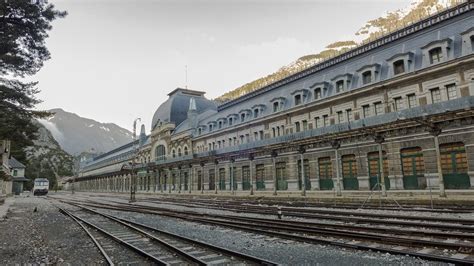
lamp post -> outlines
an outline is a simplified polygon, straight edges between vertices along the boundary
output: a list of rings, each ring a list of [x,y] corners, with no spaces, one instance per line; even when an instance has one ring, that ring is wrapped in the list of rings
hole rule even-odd
[[[339,164],[339,158],[338,149],[339,149],[341,145],[339,140],[335,140],[331,142],[332,149],[333,148],[335,151],[335,156],[336,174],[336,195],[338,196],[342,196],[341,187],[340,173]]]
[[[254,185],[253,168],[253,164],[254,156],[255,155],[251,154],[249,156],[250,167],[249,165],[250,182],[250,195],[254,195]]]
[[[300,154],[301,166],[301,172],[302,192],[302,196],[306,196],[306,180],[305,176],[304,161],[304,154],[306,151],[303,145],[301,145],[298,150]]]
[[[130,197],[129,202],[135,202],[136,200],[136,177],[134,171],[134,169],[136,158],[138,154],[138,147],[135,142],[136,142],[136,128],[137,122],[142,120],[140,118],[136,118],[133,123],[133,148],[133,152],[131,166],[131,180],[130,193]]]
[[[375,141],[378,145],[379,160],[379,168],[378,172],[379,180],[378,179],[379,187],[379,192],[381,187],[381,195],[384,197],[388,196],[387,195],[385,183],[384,163],[383,157],[383,153],[382,144],[385,140],[383,136],[377,134],[376,136],[375,134]]]

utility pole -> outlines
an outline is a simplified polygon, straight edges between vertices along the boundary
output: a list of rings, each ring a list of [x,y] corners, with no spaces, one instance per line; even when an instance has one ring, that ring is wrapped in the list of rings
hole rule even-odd
[[[137,122],[142,120],[140,118],[136,118],[133,123],[133,144],[132,148],[133,150],[131,166],[131,179],[130,194],[130,198],[129,202],[135,202],[136,200],[136,177],[134,171],[135,164],[136,158],[138,154],[138,144],[137,146],[135,142],[136,140],[136,128]]]

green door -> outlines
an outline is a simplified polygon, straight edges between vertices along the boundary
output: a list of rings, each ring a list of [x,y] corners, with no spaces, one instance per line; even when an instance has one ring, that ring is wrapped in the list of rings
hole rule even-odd
[[[265,190],[264,173],[264,165],[262,164],[256,166],[256,189],[259,190]]]
[[[355,155],[344,155],[341,159],[342,163],[343,185],[345,190],[357,190],[359,189],[359,185],[357,177],[357,163]]]
[[[219,188],[220,190],[224,190],[226,189],[225,178],[225,170],[226,169],[222,168],[220,169],[219,170]]]
[[[286,179],[286,164],[285,162],[281,162],[276,164],[276,172],[277,186],[277,190],[286,190],[288,189],[288,185]]]
[[[372,152],[368,154],[369,174],[369,178],[370,190],[374,189],[376,185],[379,181],[380,167],[381,167],[379,157],[379,153],[377,152]],[[384,181],[386,190],[390,190],[390,181],[388,177],[388,161],[384,151],[383,154],[383,161]]]
[[[469,175],[467,174],[468,170],[467,165],[467,157],[464,144],[462,143],[452,143],[440,145],[441,161],[444,183],[446,189],[467,189],[471,187]]]
[[[416,189],[425,188],[421,186],[419,180],[424,177],[424,163],[422,149],[418,147],[413,148],[409,148],[401,150],[401,161],[403,177],[404,189]]]
[[[188,189],[188,172],[184,172],[184,190],[187,191]]]
[[[215,190],[216,187],[214,186],[216,185],[215,182],[215,171],[214,169],[210,169],[209,172],[209,189],[210,191]]]
[[[320,190],[331,190],[335,187],[334,186],[332,178],[332,165],[331,158],[329,157],[323,157],[318,160],[319,168],[319,176]]]
[[[306,190],[311,190],[311,186],[310,177],[309,179],[310,173],[309,160],[305,158],[304,163],[305,182],[305,186]],[[299,190],[302,190],[301,171],[301,160],[298,160],[298,186]]]
[[[236,172],[236,167],[232,167],[234,168],[230,170],[232,171],[230,178],[231,176],[231,185],[233,186],[233,190],[236,191],[238,187],[237,183]]]
[[[251,187],[250,180],[250,170],[249,166],[243,166],[242,169],[242,189],[245,190],[250,190],[250,185]]]

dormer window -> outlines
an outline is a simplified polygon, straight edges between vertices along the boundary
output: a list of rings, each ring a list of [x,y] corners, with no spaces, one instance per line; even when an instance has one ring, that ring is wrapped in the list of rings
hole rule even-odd
[[[442,49],[441,47],[437,47],[430,50],[429,49],[430,63],[433,64],[434,64],[442,62],[443,58]]]
[[[275,98],[270,101],[272,104],[273,108],[273,112],[277,112],[283,110],[285,101],[285,98],[281,97],[277,97],[279,98]]]
[[[404,73],[405,73],[405,65],[404,60],[400,59],[401,60],[398,60],[393,63],[393,67],[394,75],[398,75]]]
[[[413,63],[414,53],[412,52],[405,52],[407,53],[402,53],[396,54],[387,60],[388,65],[391,70],[390,72],[391,76],[396,76],[404,73],[413,71],[414,65],[413,67],[412,61]]]
[[[321,92],[321,88],[316,88],[314,91],[314,99],[317,100],[321,99],[321,94],[322,96]]]
[[[244,114],[246,113],[242,113],[240,116],[240,122],[245,122],[246,115]]]
[[[470,37],[471,51],[474,52],[474,35],[473,35],[471,36]]]
[[[265,107],[265,105],[263,104],[257,104],[252,107],[253,113],[253,118],[257,118],[260,117],[263,112],[263,111]]]
[[[302,98],[301,94],[298,94],[294,96],[295,102],[295,106],[298,105],[300,105],[302,102]]]
[[[211,123],[209,126],[209,132],[212,132],[213,130],[213,126]]]
[[[202,133],[202,128],[198,128],[198,135],[201,135]]]
[[[452,41],[450,38],[446,38],[446,39],[434,41],[428,44],[421,48],[423,53],[423,66],[426,67],[435,64],[441,63],[446,61],[450,58]]]
[[[338,93],[344,90],[344,81],[342,80],[340,80],[336,82],[336,92]]]
[[[228,120],[229,126],[232,126],[233,124],[233,117],[230,117]]]
[[[178,148],[178,157],[181,157],[182,156],[182,152],[181,148]]]
[[[368,84],[372,82],[372,71],[366,71],[362,73],[362,78],[364,86],[366,84]]]
[[[372,65],[367,65],[357,70],[358,73],[361,80],[361,84],[358,85],[366,85],[375,82],[379,81],[379,76],[380,64],[370,64]]]
[[[222,121],[219,121],[218,124],[218,128],[221,129],[222,127],[222,123],[223,125]]]

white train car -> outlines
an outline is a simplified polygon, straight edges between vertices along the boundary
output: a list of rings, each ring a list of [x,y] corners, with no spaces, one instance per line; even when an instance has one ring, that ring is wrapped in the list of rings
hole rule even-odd
[[[34,180],[33,195],[45,195],[48,193],[49,189],[49,180],[45,178],[37,178]]]

